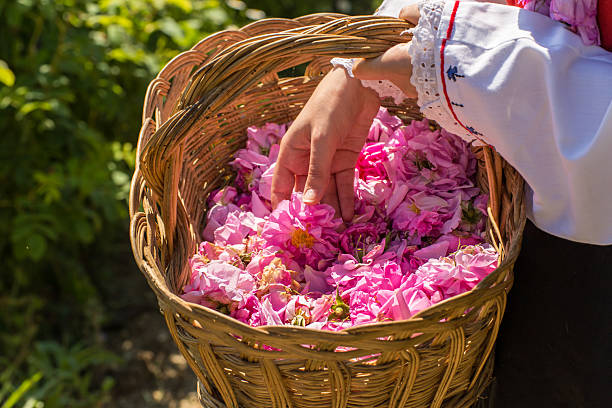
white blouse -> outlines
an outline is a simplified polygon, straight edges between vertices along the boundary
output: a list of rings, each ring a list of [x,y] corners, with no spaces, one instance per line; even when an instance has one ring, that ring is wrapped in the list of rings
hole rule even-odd
[[[527,183],[526,194],[528,217],[543,231],[574,241],[604,245],[612,245],[612,54],[597,46],[585,46],[579,36],[566,29],[564,25],[540,14],[505,5],[465,1],[426,0],[420,3],[421,17],[410,47],[413,66],[412,82],[419,94],[418,103],[425,116],[436,121],[447,130],[469,140],[477,136],[495,147],[500,154],[521,173]],[[376,14],[398,16],[402,7],[415,1],[409,0],[385,0]]]

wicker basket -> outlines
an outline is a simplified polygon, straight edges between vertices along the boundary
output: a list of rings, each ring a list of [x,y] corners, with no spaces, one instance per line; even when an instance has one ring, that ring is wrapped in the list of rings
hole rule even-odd
[[[519,251],[525,217],[522,199],[523,182],[518,173],[487,147],[475,149],[479,162],[479,183],[491,196],[489,231],[490,241],[502,252],[501,266],[471,291],[438,304],[405,321],[370,324],[334,333],[292,326],[253,328],[208,308],[185,302],[178,296],[190,277],[189,258],[195,253],[205,219],[207,194],[228,181],[231,174],[228,164],[233,153],[246,143],[246,127],[271,122],[283,123],[294,119],[328,68],[332,56],[373,57],[407,38],[399,34],[410,26],[397,19],[381,17],[350,17],[334,14],[317,14],[294,19],[265,19],[235,31],[225,31],[210,36],[172,60],[150,84],[145,100],[142,129],[139,136],[137,164],[130,195],[131,239],[135,260],[156,294],[171,335],[199,380],[200,401],[204,407],[301,407],[305,408],[471,406],[491,379],[492,351],[513,277],[512,268]],[[414,102],[400,106],[384,104],[405,121],[421,117]],[[279,72],[308,62],[305,76],[279,78]]]

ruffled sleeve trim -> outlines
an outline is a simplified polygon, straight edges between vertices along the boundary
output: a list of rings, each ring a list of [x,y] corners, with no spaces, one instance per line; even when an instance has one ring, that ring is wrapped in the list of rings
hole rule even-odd
[[[438,76],[439,67],[436,62],[436,56],[439,51],[439,46],[435,41],[441,37],[439,33],[440,23],[445,4],[445,0],[427,0],[419,3],[420,18],[417,26],[409,31],[413,36],[409,50],[413,67],[411,79],[411,83],[416,88],[418,95],[417,103],[424,116],[437,122],[441,127],[450,132],[458,135],[468,142],[474,141],[474,136],[470,134],[455,120],[444,102]]]
[[[386,98],[390,98],[397,104],[401,104],[406,97],[402,90],[390,81],[386,80],[361,80],[362,85],[375,91],[381,100]],[[329,62],[335,67],[341,67],[345,69],[349,76],[354,77],[352,70],[353,69],[354,59],[334,58]]]

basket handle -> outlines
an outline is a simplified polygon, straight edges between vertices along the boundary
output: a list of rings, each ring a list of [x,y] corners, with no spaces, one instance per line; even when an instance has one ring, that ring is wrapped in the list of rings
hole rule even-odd
[[[351,17],[333,18],[323,24],[303,27],[272,34],[265,34],[246,39],[229,46],[196,72],[182,93],[171,117],[157,129],[142,149],[139,162],[141,174],[160,206],[169,253],[173,252],[173,239],[176,226],[176,215],[178,195],[178,178],[182,170],[182,157],[185,140],[197,131],[203,122],[220,111],[240,94],[260,83],[264,77],[311,60],[317,57],[331,57],[370,58],[378,56],[394,45],[409,41],[411,36],[401,35],[414,25],[395,18],[376,16]]]

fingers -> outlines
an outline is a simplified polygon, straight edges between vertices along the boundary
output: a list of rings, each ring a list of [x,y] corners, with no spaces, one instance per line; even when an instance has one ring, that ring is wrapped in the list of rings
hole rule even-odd
[[[358,152],[351,151],[345,150],[337,150],[333,157],[331,168],[331,174],[338,173],[345,170],[350,169],[354,170],[361,150],[360,148]]]
[[[287,131],[281,140],[280,145],[280,151],[277,160],[272,181],[271,198],[273,208],[276,208],[281,201],[290,199],[296,180],[296,175],[306,174],[309,157],[310,142],[307,138],[308,131],[296,121]]]
[[[273,208],[275,208],[281,201],[290,199],[295,182],[295,178],[293,173],[283,165],[280,159],[276,164],[272,184],[272,190],[271,199]]]
[[[340,210],[342,217],[345,222],[348,222],[352,220],[354,216],[354,179],[355,169],[348,169],[335,174],[335,181]]]
[[[400,19],[403,19],[415,25],[417,25],[420,17],[420,13],[419,11],[418,4],[415,3],[404,7],[401,10],[399,16]]]
[[[294,191],[298,192],[302,192],[304,191],[306,182],[307,176],[303,175],[296,175],[295,178],[295,182]]]
[[[335,146],[329,146],[328,138],[323,136],[313,135],[311,145],[310,159],[307,179],[305,184],[303,200],[307,204],[315,204],[321,201],[327,189],[331,176],[331,168],[333,153]]]
[[[337,193],[336,180],[332,177],[331,177],[327,188],[320,202],[332,206],[334,210],[337,218],[341,216],[341,210],[339,200]],[[303,191],[305,186],[307,176],[295,176],[295,191]]]
[[[326,204],[330,205],[334,209],[336,217],[340,217],[341,213],[339,201],[337,193],[336,182],[334,177],[331,177],[327,188],[321,201]]]

